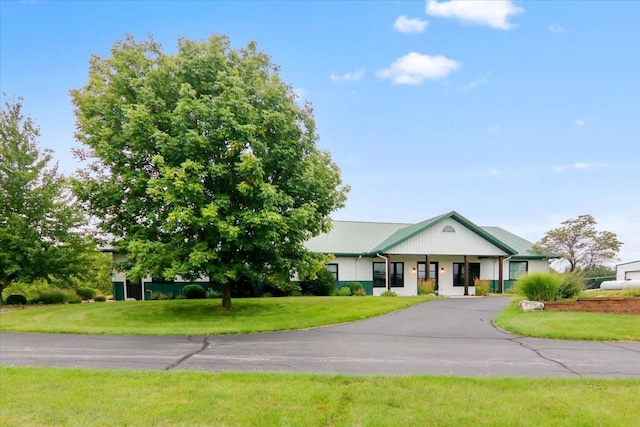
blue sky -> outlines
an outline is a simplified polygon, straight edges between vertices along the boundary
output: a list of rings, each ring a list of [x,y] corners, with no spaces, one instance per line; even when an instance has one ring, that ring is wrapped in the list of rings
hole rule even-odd
[[[63,171],[70,174],[80,165],[71,154],[75,121],[68,90],[86,85],[90,54],[108,55],[110,47],[128,33],[142,40],[152,33],[168,52],[174,51],[177,38],[205,39],[211,34],[227,34],[236,48],[253,41],[281,67],[280,76],[304,99],[313,103],[321,148],[329,150],[352,189],[346,208],[334,213],[334,219],[397,222],[416,222],[454,209],[479,225],[499,226],[535,242],[566,219],[589,213],[599,222],[598,229],[612,231],[625,243],[620,253],[621,261],[640,260],[640,1],[330,1],[157,2],[153,1],[0,1],[0,88],[4,94],[24,97],[24,111],[41,126],[41,146],[53,149]]]

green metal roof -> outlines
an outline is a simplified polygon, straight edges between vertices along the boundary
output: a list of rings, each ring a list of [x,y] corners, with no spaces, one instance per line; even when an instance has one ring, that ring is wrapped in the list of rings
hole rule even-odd
[[[330,232],[312,238],[305,243],[307,249],[314,252],[329,253],[336,255],[364,255],[369,253],[379,242],[400,229],[410,226],[410,224],[390,223],[359,222],[345,221],[332,221],[332,228]]]
[[[328,233],[317,236],[306,242],[305,246],[311,251],[325,253],[329,253],[339,256],[352,256],[356,255],[372,256],[378,253],[383,253],[414,236],[448,218],[455,220],[505,252],[513,258],[549,258],[555,255],[547,252],[542,254],[534,252],[532,243],[498,227],[481,227],[476,225],[456,212],[452,211],[426,220],[416,224],[337,221],[332,221],[332,230]]]
[[[536,252],[533,248],[534,244],[514,234],[499,227],[481,227],[486,231],[516,250],[518,252],[511,258],[557,258],[559,255],[545,251],[541,253]]]

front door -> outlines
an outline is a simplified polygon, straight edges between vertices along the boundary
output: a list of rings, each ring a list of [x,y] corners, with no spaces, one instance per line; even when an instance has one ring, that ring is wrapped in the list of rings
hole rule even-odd
[[[128,279],[126,281],[126,298],[134,298],[139,301],[142,300],[142,286],[141,281],[132,281]]]
[[[438,290],[438,262],[430,262],[430,266],[429,277],[434,280],[434,290]],[[417,266],[418,274],[417,273],[418,282],[425,280],[426,276],[425,271],[425,262],[418,262]]]

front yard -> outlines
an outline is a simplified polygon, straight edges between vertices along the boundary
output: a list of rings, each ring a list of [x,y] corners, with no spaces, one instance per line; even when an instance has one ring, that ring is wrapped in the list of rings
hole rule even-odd
[[[0,426],[57,426],[61,425],[104,426],[122,425],[143,426],[412,426],[598,426],[635,427],[640,416],[640,380],[576,379],[468,378],[421,376],[406,377],[309,375],[252,373],[150,372],[0,367]]]
[[[57,333],[126,335],[205,335],[275,331],[308,328],[359,320],[404,308],[427,301],[432,298],[424,297],[385,298],[381,297],[302,297],[234,299],[232,311],[219,311],[220,299],[112,302],[108,303],[69,304],[18,310],[0,313],[0,331]]]

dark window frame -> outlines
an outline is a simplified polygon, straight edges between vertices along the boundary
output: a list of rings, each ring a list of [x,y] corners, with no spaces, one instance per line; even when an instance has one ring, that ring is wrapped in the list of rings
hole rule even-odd
[[[435,284],[436,288],[437,289],[439,278],[439,261],[431,261],[430,264],[431,266],[435,266],[435,270],[429,273],[435,273],[432,275],[430,274],[430,278],[435,280]],[[422,276],[421,278],[420,266],[423,266],[427,263],[424,261],[419,261],[417,264],[417,279],[419,284],[421,280],[425,280],[426,275],[424,270],[422,273],[423,278]]]
[[[325,267],[329,272],[331,272],[336,282],[338,282],[339,272],[339,264],[335,263],[328,263],[330,264],[326,264]],[[335,272],[330,268],[335,267]]]
[[[528,273],[528,261],[510,261],[509,264],[509,280],[517,280]],[[525,269],[523,273],[518,275],[517,277],[513,277],[512,274],[511,264],[525,264]],[[520,270],[517,271],[520,272]]]
[[[465,262],[460,262],[458,263],[453,263],[453,269],[452,273],[453,277],[453,287],[463,287],[465,274],[464,268]],[[468,262],[470,272],[476,272],[474,271],[477,265],[477,278],[481,277],[480,276],[480,262]],[[474,278],[470,277],[468,284],[470,286],[474,286]],[[461,270],[458,272],[455,270]],[[472,266],[474,267],[472,270]]]
[[[399,288],[404,286],[404,262],[396,261],[391,261],[389,266],[390,270],[390,287]],[[386,287],[386,262],[372,262],[373,274],[373,287],[378,288],[382,288]],[[383,272],[378,271],[376,274],[376,267],[381,265],[384,266]],[[401,266],[400,270],[398,266]]]

